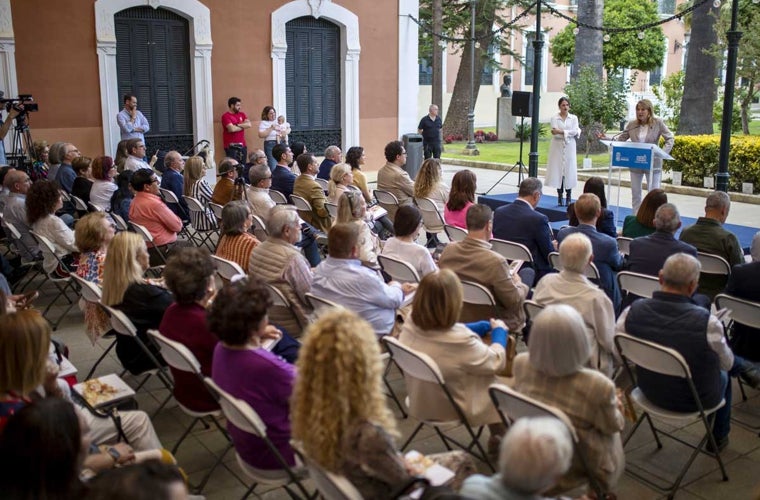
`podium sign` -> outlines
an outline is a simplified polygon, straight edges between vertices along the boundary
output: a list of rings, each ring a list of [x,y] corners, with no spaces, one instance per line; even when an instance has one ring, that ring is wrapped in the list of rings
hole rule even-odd
[[[629,143],[624,146],[618,145],[613,145],[611,150],[612,160],[612,165],[616,167],[620,167],[632,169],[647,170],[651,169],[653,157],[653,153],[651,148],[645,148],[631,147]]]

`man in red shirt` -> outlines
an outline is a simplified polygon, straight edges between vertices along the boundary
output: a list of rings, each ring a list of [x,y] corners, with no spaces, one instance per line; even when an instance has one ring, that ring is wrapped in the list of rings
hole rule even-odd
[[[247,158],[247,151],[245,137],[245,129],[251,128],[252,124],[245,113],[241,111],[241,99],[231,96],[228,100],[228,105],[229,111],[224,113],[221,118],[223,129],[223,146],[227,157],[237,159],[239,163],[244,163]]]

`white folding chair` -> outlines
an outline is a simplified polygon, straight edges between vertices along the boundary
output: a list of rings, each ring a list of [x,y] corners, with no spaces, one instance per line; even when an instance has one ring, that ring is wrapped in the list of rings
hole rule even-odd
[[[760,302],[755,302],[722,293],[715,296],[715,305],[718,310],[726,308],[731,311],[730,316],[729,328],[733,327],[737,323],[751,328],[760,329]],[[744,384],[739,376],[737,377],[743,401],[747,401],[747,397],[745,393]],[[755,425],[751,425],[734,417],[731,418],[741,424],[754,430],[760,429],[760,426]]]
[[[179,199],[176,194],[172,191],[168,189],[163,188],[159,188],[160,195],[164,202],[168,205],[177,205],[178,209],[183,216],[182,218],[187,219],[190,217],[186,209],[181,204]]]
[[[278,205],[283,204],[289,204],[287,197],[281,192],[276,190],[270,189],[269,190],[269,195],[272,200]]]
[[[384,272],[388,274],[391,278],[393,280],[403,283],[419,283],[420,278],[416,270],[407,262],[381,254],[382,255],[378,255],[378,263]]]
[[[202,389],[213,397],[204,382],[200,363],[192,352],[184,345],[179,342],[169,339],[156,330],[148,330],[148,334],[160,348],[162,356],[169,366],[176,370],[196,376]],[[208,417],[226,439],[230,441],[229,435],[216,418],[223,416],[220,407],[213,410],[205,411],[194,410],[184,405],[177,399],[177,404],[183,412],[193,418],[192,422],[187,428],[174,446],[171,451],[175,456],[180,445],[190,433],[198,422],[202,423],[208,428],[203,419]],[[198,492],[202,491],[212,473],[221,462],[226,454],[232,447],[231,442],[217,458],[216,462],[195,488]]]
[[[426,232],[437,234],[445,231],[444,230],[445,222],[434,201],[428,198],[415,198],[414,200],[421,214],[424,227]]]
[[[291,199],[297,211],[310,217],[312,213],[312,208],[311,203],[304,198],[293,194],[291,195]]]
[[[629,271],[621,271],[617,273],[618,286],[620,290],[640,297],[651,298],[654,292],[660,289],[659,281],[657,277]]]
[[[308,469],[310,478],[313,480],[320,495],[326,500],[363,500],[361,493],[356,488],[345,476],[328,471],[314,461],[304,452],[300,442],[291,441],[291,446]]]
[[[490,239],[489,242],[492,246],[492,250],[503,256],[506,260],[510,261],[519,260],[529,263],[533,263],[533,257],[527,246],[519,243],[501,239]]]
[[[306,301],[310,308],[317,313],[323,309],[338,308],[342,306],[334,302],[324,298],[319,297],[311,293],[306,292],[305,297]]]
[[[43,254],[51,256],[55,259],[61,269],[70,274],[63,278],[43,272],[45,279],[40,285],[39,289],[47,282],[52,283],[58,292],[43,311],[42,316],[51,322],[53,330],[55,331],[63,318],[67,315],[76,302],[68,295],[67,290],[72,290],[75,296],[78,296],[71,277],[71,273],[67,266],[55,252],[55,247],[49,239],[39,234],[32,230],[29,231],[31,235],[37,243]],[[51,321],[47,315],[60,297],[63,297],[69,304],[65,311],[55,321]]]
[[[222,216],[223,206],[209,201],[208,205],[217,221],[217,226],[221,224],[222,218]]]
[[[314,179],[317,183],[323,190],[323,191],[327,192],[329,188],[329,182],[326,180],[318,177]]]
[[[82,298],[86,302],[97,305],[99,308],[101,305],[101,290],[99,286],[76,275],[72,274],[71,276],[78,285],[79,285]],[[111,341],[106,349],[96,361],[84,379],[85,380],[91,379],[96,369],[109,353],[116,345],[116,340],[111,333]]]
[[[467,234],[466,230],[453,225],[445,224],[444,227],[445,232],[448,238],[452,242],[457,242],[462,241],[466,238]]]
[[[325,206],[331,218],[331,219],[335,220],[337,219],[338,205],[330,202],[325,202]]]
[[[532,300],[525,300],[523,306],[526,316],[526,322],[531,320],[536,317],[537,314],[541,312],[544,308],[544,306]]]
[[[548,256],[550,265],[556,270],[561,271],[562,267],[560,256],[559,252],[550,252]],[[598,269],[592,261],[586,267],[584,272],[585,276],[591,279],[599,280],[600,277]]]
[[[244,473],[254,482],[246,493],[244,498],[251,494],[259,484],[263,484],[275,487],[283,487],[292,498],[301,498],[290,486],[295,486],[305,498],[313,498],[312,494],[307,491],[301,482],[304,475],[305,470],[294,470],[287,463],[276,446],[272,442],[268,436],[266,425],[254,409],[246,402],[234,397],[222,389],[211,379],[206,377],[204,381],[209,390],[217,399],[225,416],[231,424],[242,431],[252,435],[263,441],[269,451],[281,465],[281,469],[273,470],[262,470],[249,466],[236,451],[236,456],[238,464]]]
[[[429,383],[432,390],[440,391],[458,417],[455,421],[442,421],[417,418],[420,422],[400,449],[404,451],[417,434],[425,425],[433,428],[447,449],[451,449],[451,444],[455,445],[488,465],[491,470],[495,470],[479,440],[485,426],[480,426],[476,433],[472,428],[464,412],[454,399],[446,384],[443,376],[436,362],[426,354],[414,350],[402,344],[396,339],[390,336],[386,336],[382,339],[393,360],[404,374],[405,380],[414,379]],[[464,444],[445,434],[444,431],[460,425],[464,426],[470,438],[469,444]],[[472,449],[477,448],[477,452]]]
[[[212,236],[215,234],[219,235],[219,230],[216,221],[216,217],[210,218],[209,216],[214,214],[209,214],[208,209],[196,198],[189,196],[182,196],[185,202],[191,215],[190,219],[191,223],[190,225],[195,233],[200,237],[200,245],[198,246],[204,245],[213,250],[214,246],[211,241]],[[196,227],[191,221],[202,218],[212,220],[213,224],[213,228],[203,230]]]
[[[478,283],[463,280],[461,281],[463,292],[463,301],[465,304],[489,306],[493,312],[492,317],[496,318],[499,317],[497,305],[495,298],[488,288]]]
[[[105,210],[99,206],[92,203],[93,202],[88,202],[87,205],[90,212],[105,212]]]
[[[380,206],[387,210],[389,214],[395,214],[396,211],[399,205],[399,201],[397,197],[392,193],[388,191],[375,189],[374,192],[374,197]]]
[[[628,472],[644,482],[667,494],[669,498],[673,497],[678,489],[683,478],[700,451],[718,462],[724,482],[728,479],[720,453],[709,454],[704,448],[708,442],[714,451],[718,449],[711,430],[715,412],[726,404],[723,398],[715,407],[704,409],[695,387],[688,364],[680,353],[673,349],[620,332],[614,338],[616,347],[623,361],[623,365],[632,381],[637,380],[629,362],[633,363],[636,367],[667,377],[676,377],[683,380],[693,399],[696,412],[678,412],[665,409],[651,402],[637,385],[631,392],[631,400],[643,410],[624,442],[624,447],[634,434],[642,422],[646,419],[654,436],[658,449],[662,448],[659,433],[692,448],[693,452],[684,465],[673,483],[668,485],[642,475],[643,470],[634,470],[634,466],[629,459],[626,464]],[[696,421],[702,421],[705,433],[697,446],[655,427],[652,417],[664,420],[669,424],[680,428]]]
[[[149,267],[148,272],[153,272],[156,276],[160,276],[167,262],[167,258],[162,249],[156,245],[155,245],[153,237],[149,230],[144,226],[131,221],[130,220],[129,224],[135,232],[142,237],[150,251],[151,247],[158,255],[163,263],[156,266]]]
[[[213,255],[211,256],[215,263],[217,273],[224,281],[229,282],[236,276],[241,275],[245,276],[246,272],[235,262]]]
[[[264,283],[264,284],[268,291],[273,303],[272,307],[284,312],[299,326],[299,332],[289,332],[296,337],[300,331],[301,333],[308,325],[303,324],[294,310],[293,304],[291,302],[280,290],[270,283]],[[272,315],[270,311],[270,318]]]
[[[628,237],[618,236],[616,239],[619,252],[624,255],[629,255],[630,251],[630,244],[633,239]]]
[[[113,220],[116,225],[117,231],[129,231],[129,227],[125,220],[119,215],[114,212],[110,212],[109,214]]]
[[[504,424],[508,427],[520,418],[541,417],[548,417],[557,419],[566,427],[573,441],[575,453],[585,472],[591,486],[597,494],[596,498],[604,498],[602,488],[595,479],[584,453],[579,443],[579,437],[570,419],[562,410],[522,394],[515,390],[503,384],[492,384],[489,388],[489,395]]]
[[[253,222],[252,229],[256,237],[262,242],[266,240],[269,236],[268,230],[266,229],[266,225],[262,219],[257,214],[252,214]]]
[[[89,210],[87,204],[80,198],[76,196],[72,195],[70,195],[70,199],[73,203],[76,210],[79,211],[84,212],[88,212]]]
[[[11,290],[17,292],[23,291],[38,275],[44,272],[40,262],[36,260],[28,260],[28,256],[33,256],[40,252],[39,248],[30,247],[24,240],[18,228],[12,223],[3,218],[2,226],[6,228],[10,238],[11,244],[16,246],[17,253],[21,256],[21,265],[27,268],[27,275],[25,275],[26,281],[22,277]]]

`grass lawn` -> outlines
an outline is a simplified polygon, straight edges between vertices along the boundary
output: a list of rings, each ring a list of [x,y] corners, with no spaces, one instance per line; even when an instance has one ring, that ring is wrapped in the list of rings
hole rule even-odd
[[[443,158],[466,159],[477,161],[510,164],[516,163],[519,158],[520,141],[503,141],[489,142],[477,144],[480,155],[474,157],[462,154],[467,141],[444,144],[445,151],[441,154]],[[540,138],[538,143],[539,165],[545,165],[548,158],[549,138]],[[609,157],[608,153],[590,155],[594,166],[603,167],[609,165]],[[526,140],[523,144],[523,163],[527,166],[529,162],[530,141]],[[579,152],[577,159],[579,168],[582,166],[584,155]]]

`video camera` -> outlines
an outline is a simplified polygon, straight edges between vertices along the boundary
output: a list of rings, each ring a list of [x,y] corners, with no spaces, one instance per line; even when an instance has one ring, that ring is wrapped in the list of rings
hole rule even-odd
[[[27,112],[34,112],[38,111],[38,103],[34,102],[34,97],[30,94],[21,94],[16,98],[5,99],[3,91],[0,91],[0,105],[5,104],[6,112],[10,112],[11,108],[19,112],[18,118],[22,118]]]

